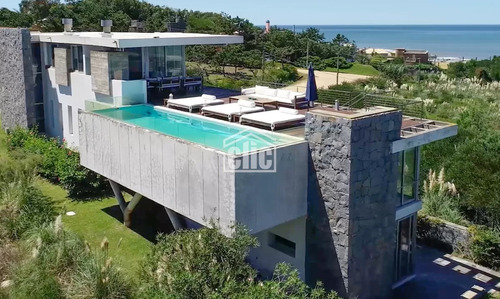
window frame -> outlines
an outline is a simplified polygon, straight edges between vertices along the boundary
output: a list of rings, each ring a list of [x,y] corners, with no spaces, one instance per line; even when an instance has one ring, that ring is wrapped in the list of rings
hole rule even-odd
[[[399,153],[398,162],[398,180],[397,193],[399,196],[397,207],[403,206],[419,200],[419,183],[420,161],[420,147],[413,147],[415,148],[408,149]],[[414,195],[413,198],[405,199],[404,187],[406,186],[404,169],[405,167],[406,153],[414,150],[414,170],[412,186]],[[400,161],[402,165],[399,165]]]

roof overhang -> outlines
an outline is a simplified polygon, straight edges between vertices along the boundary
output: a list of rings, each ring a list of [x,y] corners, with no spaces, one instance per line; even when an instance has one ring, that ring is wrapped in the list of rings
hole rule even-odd
[[[403,122],[400,138],[392,143],[392,153],[395,153],[427,144],[436,141],[457,135],[458,127],[456,124],[432,120],[408,117],[403,117]]]
[[[95,46],[113,48],[128,48],[143,47],[166,46],[197,45],[219,45],[238,44],[243,43],[243,37],[238,35],[216,35],[193,33],[177,33],[171,32],[151,33],[119,32],[108,34],[97,32],[47,33],[31,32],[32,42],[40,42],[81,45]]]

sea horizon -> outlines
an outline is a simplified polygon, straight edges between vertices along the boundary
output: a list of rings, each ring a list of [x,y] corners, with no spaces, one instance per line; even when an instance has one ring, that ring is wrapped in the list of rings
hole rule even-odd
[[[324,34],[327,41],[333,39],[338,33],[343,34],[351,40],[355,41],[359,48],[376,48],[391,49],[402,48],[411,49],[428,50],[431,54],[441,58],[460,59],[489,59],[494,55],[500,56],[500,24],[440,24],[434,25],[430,24],[414,25],[379,25],[275,25],[279,28],[283,28],[293,30],[298,33],[308,28],[313,27],[318,29]]]

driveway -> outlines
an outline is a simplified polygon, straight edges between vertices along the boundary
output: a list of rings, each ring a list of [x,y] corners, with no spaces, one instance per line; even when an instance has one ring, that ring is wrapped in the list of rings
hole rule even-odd
[[[434,249],[423,246],[418,246],[416,254],[416,265],[415,278],[409,282],[398,288],[395,292],[395,298],[413,299],[450,298],[481,298],[488,293],[495,293],[500,294],[500,273],[495,272],[486,268],[476,265],[471,262],[457,258]]]

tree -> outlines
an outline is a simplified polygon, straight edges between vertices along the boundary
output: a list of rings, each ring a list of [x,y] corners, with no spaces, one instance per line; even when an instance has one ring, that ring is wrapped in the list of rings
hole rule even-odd
[[[395,64],[385,64],[380,67],[380,71],[381,71],[383,76],[392,81],[398,86],[398,89],[402,84],[407,71],[407,67],[405,65]]]
[[[338,86],[339,82],[340,59],[341,56],[347,59],[353,59],[356,51],[356,47],[355,43],[350,41],[347,37],[341,34],[337,34],[337,35],[332,41],[331,46],[332,50],[335,54],[336,59],[337,63],[336,62],[337,68],[336,83]]]

